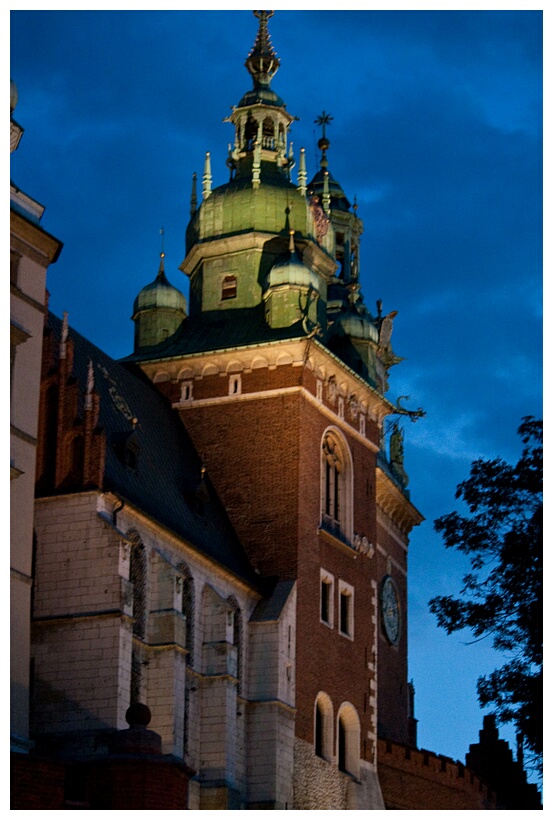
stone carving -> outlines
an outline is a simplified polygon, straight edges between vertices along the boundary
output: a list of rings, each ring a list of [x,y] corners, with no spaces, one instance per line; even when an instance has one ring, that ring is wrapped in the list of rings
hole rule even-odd
[[[354,549],[362,554],[366,555],[370,558],[372,558],[374,554],[374,545],[370,542],[366,536],[355,533],[354,536],[353,543]]]
[[[328,401],[333,405],[335,404],[337,399],[338,389],[335,376],[331,376],[328,381],[327,390]]]

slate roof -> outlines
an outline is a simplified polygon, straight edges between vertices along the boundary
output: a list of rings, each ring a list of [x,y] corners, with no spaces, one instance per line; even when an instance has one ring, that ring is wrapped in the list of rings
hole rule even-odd
[[[106,452],[103,490],[113,492],[177,535],[183,538],[200,552],[258,589],[261,581],[254,571],[206,472],[203,478],[201,460],[180,418],[137,367],[126,366],[114,360],[70,327],[68,336],[74,343],[73,373],[84,396],[86,389],[89,365],[92,360],[94,375],[94,390],[100,396],[99,425],[106,434]],[[57,339],[61,337],[61,320],[50,313],[48,324]],[[136,457],[135,467],[130,465],[126,456],[129,452]],[[133,418],[138,420],[133,427]]]
[[[258,602],[253,612],[250,620],[253,622],[270,622],[279,620],[283,609],[289,597],[295,583],[295,580],[284,580],[276,583],[272,592]]]
[[[250,308],[240,308],[221,311],[205,312],[198,317],[189,317],[184,320],[178,330],[170,337],[157,345],[143,348],[137,353],[125,357],[122,362],[135,362],[160,358],[168,358],[202,352],[231,349],[256,344],[264,344],[282,340],[305,337],[307,333],[300,320],[289,327],[279,328],[271,328],[265,320],[263,304]]]

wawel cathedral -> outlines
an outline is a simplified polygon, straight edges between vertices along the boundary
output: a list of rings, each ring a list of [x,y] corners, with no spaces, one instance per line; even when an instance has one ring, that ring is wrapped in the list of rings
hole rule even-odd
[[[390,345],[395,311],[369,311],[359,290],[361,218],[329,168],[328,114],[321,115],[320,168],[309,180],[303,150],[295,160],[288,138],[292,115],[271,85],[280,63],[267,32],[271,12],[258,11],[255,41],[246,61],[249,88],[233,108],[219,139],[231,141],[222,185],[214,186],[209,154],[201,180],[193,180],[182,272],[189,280],[189,302],[166,274],[162,252],[157,275],[139,291],[133,304],[134,351],[117,362],[72,328],[70,317],[49,314],[45,297],[45,272],[61,251],[61,243],[41,228],[42,207],[11,183],[11,330],[12,646],[11,689],[12,809],[495,809],[503,806],[485,761],[492,756],[519,794],[528,786],[490,717],[465,764],[417,747],[414,695],[407,669],[407,557],[409,533],[423,518],[409,497],[403,454],[401,417],[423,415],[387,399],[389,369],[401,361]],[[23,130],[13,117],[18,91],[11,85],[11,150],[17,148]]]

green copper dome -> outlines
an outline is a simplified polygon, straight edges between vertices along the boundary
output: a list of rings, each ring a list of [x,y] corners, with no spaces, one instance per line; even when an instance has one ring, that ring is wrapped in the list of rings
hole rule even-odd
[[[330,205],[332,209],[347,211],[350,209],[350,203],[340,185],[328,171],[328,185],[330,197]],[[311,181],[308,186],[308,190],[322,198],[324,191],[324,181],[326,166],[320,168]]]
[[[297,235],[303,238],[315,238],[315,233],[312,214],[306,199],[295,186],[286,180],[281,172],[271,163],[263,163],[261,170],[261,183],[256,189],[252,185],[251,178],[245,175],[214,189],[193,216],[187,230],[187,251],[198,242],[253,231],[266,233],[287,235],[291,223]]]
[[[159,270],[155,280],[151,283],[145,286],[139,293],[134,302],[133,311],[136,315],[139,311],[155,309],[159,308],[180,311],[186,314],[186,298],[179,290],[170,284],[165,275],[163,259],[163,254],[162,256]]]
[[[320,291],[320,283],[319,276],[306,265],[301,260],[295,250],[293,239],[293,232],[291,232],[290,251],[287,258],[281,261],[276,262],[271,269],[268,278],[268,287],[276,287],[280,285],[294,285],[302,287],[310,288],[318,292]]]
[[[155,280],[143,288],[135,299],[132,319],[135,323],[135,353],[163,342],[172,336],[178,329],[187,316],[187,309],[186,300],[183,294],[169,283],[164,273],[164,253],[162,253],[158,273]]]

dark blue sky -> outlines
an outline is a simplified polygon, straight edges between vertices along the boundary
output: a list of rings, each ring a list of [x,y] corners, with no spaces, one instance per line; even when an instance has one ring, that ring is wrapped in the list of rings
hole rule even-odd
[[[542,413],[542,16],[540,11],[300,11],[277,11],[268,26],[282,65],[272,84],[299,121],[292,126],[294,152],[305,146],[310,177],[318,169],[316,117],[324,110],[331,113],[329,167],[352,201],[356,195],[364,228],[360,257],[363,294],[370,311],[381,297],[385,313],[395,309],[394,350],[406,360],[391,371],[389,399],[410,395],[410,406],[426,409],[425,419],[405,426],[406,461],[412,499],[427,519],[412,535],[410,551],[410,675],[415,683],[420,746],[463,760],[470,742],[477,742],[482,719],[475,692],[477,678],[501,663],[485,641],[471,646],[438,630],[426,604],[433,595],[458,592],[466,565],[459,555],[446,550],[433,531],[433,519],[455,508],[455,488],[477,456],[516,459],[520,450],[516,431],[522,415]],[[193,171],[201,178],[205,151],[212,152],[213,187],[227,181],[226,152],[234,130],[222,121],[252,83],[243,63],[255,38],[257,22],[250,11],[132,12],[11,12],[11,73],[20,93],[14,117],[26,130],[12,163],[11,177],[20,188],[46,206],[43,226],[65,243],[60,259],[49,271],[50,307],[59,315],[67,309],[70,324],[116,358],[130,353],[133,344],[132,303],[139,290],[156,276],[162,225],[165,231],[166,272],[171,282],[187,293],[187,282],[180,272]]]

